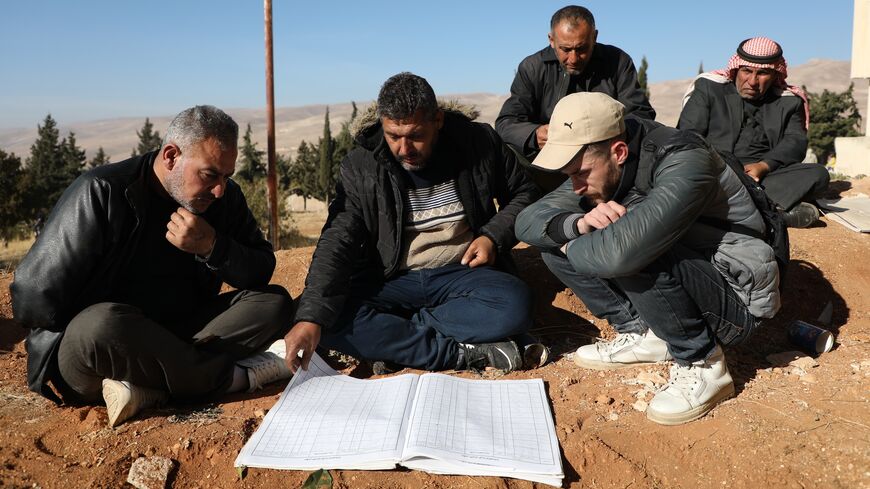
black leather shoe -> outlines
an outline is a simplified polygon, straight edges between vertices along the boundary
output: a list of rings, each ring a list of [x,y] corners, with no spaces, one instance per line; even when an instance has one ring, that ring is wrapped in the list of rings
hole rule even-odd
[[[796,205],[784,214],[784,219],[788,227],[793,228],[804,228],[808,227],[814,223],[819,219],[820,214],[818,210],[813,204],[802,202]]]

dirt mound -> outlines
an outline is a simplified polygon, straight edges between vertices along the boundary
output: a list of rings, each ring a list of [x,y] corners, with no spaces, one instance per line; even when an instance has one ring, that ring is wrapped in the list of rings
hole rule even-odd
[[[535,332],[553,347],[555,361],[536,371],[511,373],[508,378],[542,377],[546,382],[563,454],[566,487],[687,487],[697,488],[746,487],[870,487],[870,263],[870,236],[857,234],[824,220],[820,226],[792,232],[794,262],[788,273],[784,308],[775,319],[765,322],[749,343],[726,353],[739,393],[698,422],[668,428],[647,421],[640,409],[667,375],[666,366],[599,372],[578,369],[568,356],[577,346],[615,334],[605,324],[595,321],[583,305],[548,272],[532,248],[513,250],[523,277],[533,286],[536,296]],[[176,460],[178,468],[171,478],[172,487],[300,487],[308,473],[250,469],[242,481],[231,463],[287,383],[278,383],[259,393],[228,396],[222,403],[152,410],[114,430],[106,427],[105,407],[58,407],[26,390],[24,332],[12,321],[8,287],[11,275],[0,277],[0,487],[122,487],[133,460],[140,456],[158,455]],[[386,471],[333,471],[336,487],[522,488],[536,486],[530,482],[495,478],[433,475],[412,470]],[[795,349],[785,338],[784,328],[794,319],[815,320],[829,301],[834,307],[832,331],[837,335],[836,349],[818,358],[818,366],[802,368],[771,364],[768,355]],[[274,282],[284,285],[297,297],[302,290],[313,247],[279,252]],[[344,371],[359,378],[371,375],[365,368],[350,365]]]

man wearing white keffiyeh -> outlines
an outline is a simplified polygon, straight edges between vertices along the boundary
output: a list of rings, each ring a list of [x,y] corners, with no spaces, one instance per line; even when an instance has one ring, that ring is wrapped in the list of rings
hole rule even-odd
[[[696,78],[684,97],[678,128],[695,131],[704,136],[718,151],[733,153],[744,166],[746,173],[764,186],[770,198],[785,211],[785,221],[791,227],[806,227],[817,221],[819,214],[815,206],[807,202],[827,187],[829,176],[825,167],[817,164],[799,164],[806,155],[809,106],[803,90],[787,83],[787,64],[780,45],[767,37],[754,37],[741,42],[725,69],[701,74]]]

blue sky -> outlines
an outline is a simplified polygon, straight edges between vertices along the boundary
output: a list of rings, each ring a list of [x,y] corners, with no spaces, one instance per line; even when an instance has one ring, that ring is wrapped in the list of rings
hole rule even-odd
[[[256,108],[265,104],[262,0],[153,0],[149,1],[101,0],[5,0],[2,6],[0,41],[0,128],[36,126],[49,111],[61,123],[127,116],[136,117],[170,115],[194,104],[209,103],[225,108]],[[545,46],[551,13],[567,4],[562,1],[439,0],[422,2],[309,0],[303,1],[273,0],[276,104],[286,106],[371,100],[386,77],[406,69],[426,77],[439,94],[478,92],[507,93],[517,65],[523,57]],[[702,60],[706,69],[722,68],[740,40],[757,35],[767,35],[782,43],[788,63],[795,66],[813,58],[847,60],[851,57],[852,0],[772,2],[638,1],[586,1],[596,18],[600,42],[620,46],[638,63],[644,54],[648,60],[650,82],[692,77]]]

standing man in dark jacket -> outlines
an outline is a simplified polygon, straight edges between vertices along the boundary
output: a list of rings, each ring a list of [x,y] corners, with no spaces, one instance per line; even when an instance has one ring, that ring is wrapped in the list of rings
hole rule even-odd
[[[98,167],[75,180],[59,199],[35,244],[17,269],[11,289],[15,319],[32,330],[27,339],[29,388],[58,401],[46,382],[50,381],[66,402],[106,403],[110,426],[118,425],[144,408],[166,400],[200,401],[243,389],[255,390],[262,384],[290,376],[282,357],[270,352],[257,353],[284,334],[292,318],[292,301],[284,288],[268,285],[276,262],[270,243],[264,239],[239,187],[229,177],[233,174],[237,153],[238,126],[226,113],[212,106],[197,106],[179,113],[170,124],[162,149],[115,164]],[[238,290],[219,294],[223,281]]]
[[[787,84],[787,65],[780,45],[767,37],[756,37],[741,42],[726,69],[698,75],[686,96],[678,124],[679,129],[695,131],[705,138],[719,151],[733,153],[744,166],[745,172],[763,185],[769,197],[786,212],[785,221],[791,227],[806,227],[817,221],[820,212],[809,201],[826,189],[830,178],[824,166],[817,164],[800,164],[806,156],[809,109],[804,90]]]
[[[363,359],[429,370],[494,367],[509,371],[522,366],[518,346],[507,338],[525,333],[530,325],[531,293],[520,279],[501,270],[511,265],[510,252],[515,243],[514,224],[517,213],[537,197],[534,185],[491,127],[471,121],[466,115],[440,107],[427,80],[410,73],[399,73],[386,81],[379,92],[376,118],[371,107],[355,137],[358,145],[342,162],[336,195],[313,257],[292,330],[285,336],[287,352],[303,352],[301,359],[288,355],[289,368],[306,367],[318,343]]]
[[[748,234],[762,234],[765,224],[738,175],[697,135],[633,117],[622,118],[623,105],[602,93],[579,93],[563,97],[554,110],[549,142],[533,162],[537,167],[566,174],[571,180],[524,210],[517,219],[517,238],[541,248],[542,258],[554,274],[573,290],[595,316],[607,319],[618,333],[614,339],[580,347],[575,354],[575,362],[586,369],[618,369],[673,359],[669,382],[649,403],[647,418],[662,424],[681,424],[702,416],[735,391],[721,347],[744,341],[755,329],[758,318],[774,316],[780,306],[778,269],[771,247]]]
[[[578,6],[566,6],[553,14],[548,35],[549,46],[527,57],[520,63],[511,87],[511,95],[505,102],[495,124],[496,130],[506,143],[530,161],[547,143],[550,118],[557,102],[566,95],[578,92],[602,92],[618,100],[626,107],[626,112],[641,118],[655,120],[655,112],[638,84],[636,70],[630,57],[618,47],[598,43],[594,17],[588,9]],[[565,180],[563,175],[541,172],[533,167],[532,175],[546,193]]]

